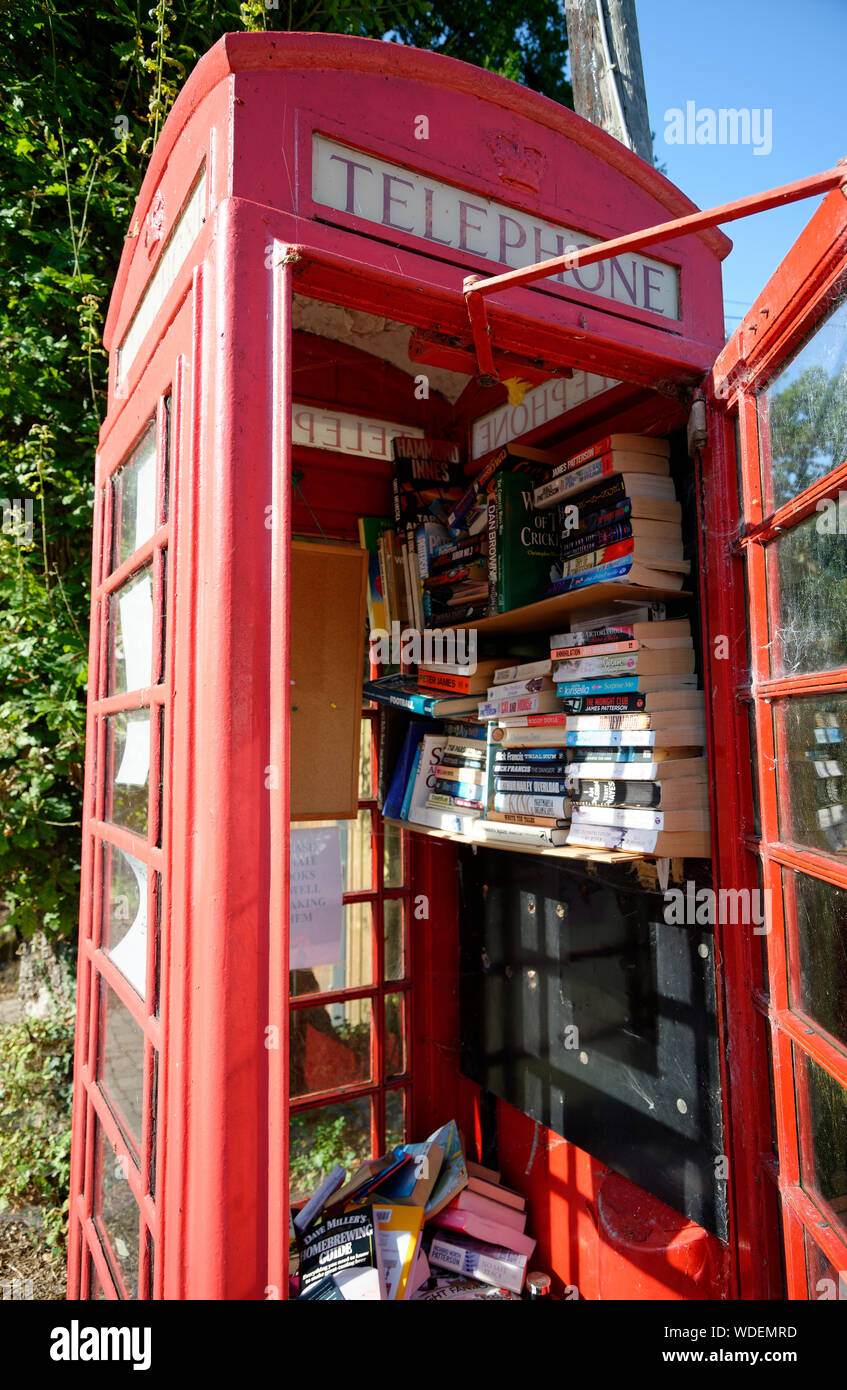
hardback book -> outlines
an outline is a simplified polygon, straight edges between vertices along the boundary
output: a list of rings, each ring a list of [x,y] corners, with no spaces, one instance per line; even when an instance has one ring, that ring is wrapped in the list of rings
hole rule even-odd
[[[489,609],[491,614],[503,613],[541,598],[552,564],[558,557],[561,540],[560,531],[549,514],[539,515],[533,504],[532,480],[525,474],[502,472],[496,473],[488,499],[488,573]]]
[[[563,659],[554,666],[553,676],[556,682],[565,682],[582,679],[601,678],[607,675],[635,674],[641,676],[672,674],[692,674],[695,668],[695,655],[693,647],[667,650],[659,650],[644,648],[631,652],[610,653],[583,658],[577,657]]]
[[[353,1210],[320,1218],[299,1241],[299,1275],[301,1292],[308,1290],[310,1286],[342,1270],[367,1266],[379,1269],[375,1223],[371,1203],[367,1203]],[[384,1281],[381,1280],[382,1289],[384,1297]]]
[[[430,1265],[437,1269],[445,1269],[454,1274],[467,1275],[484,1284],[519,1294],[523,1287],[529,1257],[504,1246],[497,1246],[474,1238],[460,1231],[443,1228],[434,1233],[428,1255]]]
[[[615,761],[575,760],[570,767],[571,776],[581,783],[582,779],[654,781],[661,781],[662,785],[672,780],[681,779],[701,778],[705,781],[707,773],[707,762],[705,758],[696,756],[674,756],[658,758],[659,754],[686,754],[691,750],[656,749],[651,751],[657,756],[654,761]]]
[[[708,807],[708,787],[704,778],[675,778],[665,781],[641,781],[621,779],[594,779],[580,777],[572,783],[570,794],[573,804],[583,806],[624,806],[671,810]]]
[[[501,1173],[485,1166],[466,1157],[466,1166],[469,1178],[469,1187],[471,1177],[479,1179],[495,1184],[499,1184],[501,1179]]]
[[[526,1211],[526,1200],[523,1195],[501,1184],[499,1172],[486,1169],[478,1165],[468,1163],[469,1176],[468,1189],[520,1211]]]
[[[554,467],[552,477],[571,472],[596,458],[612,452],[631,454],[648,454],[660,458],[670,458],[670,445],[668,441],[657,437],[630,433],[615,433],[599,439],[582,450],[572,455]]]

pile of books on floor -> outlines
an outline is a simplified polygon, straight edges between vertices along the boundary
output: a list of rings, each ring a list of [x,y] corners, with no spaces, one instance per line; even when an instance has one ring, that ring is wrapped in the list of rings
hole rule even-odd
[[[291,1296],[312,1301],[461,1301],[486,1298],[519,1299],[536,1241],[526,1233],[526,1199],[501,1184],[500,1174],[466,1160],[457,1126],[452,1120],[422,1142],[398,1145],[384,1157],[364,1162],[351,1174],[336,1166],[309,1200],[292,1218],[290,1248]]]
[[[551,636],[551,656],[557,692],[563,703],[572,810],[566,844],[645,852],[660,856],[708,857],[710,853],[709,814],[705,751],[705,715],[703,691],[698,690],[689,619],[666,620],[663,605],[649,605],[581,620],[578,628]]]
[[[575,591],[600,582],[622,582],[671,590],[680,589],[691,565],[683,556],[680,506],[669,471],[669,443],[662,439],[632,434],[614,434],[601,439],[556,466],[546,481],[534,489],[533,504],[541,511],[557,509],[562,539],[547,596]]]

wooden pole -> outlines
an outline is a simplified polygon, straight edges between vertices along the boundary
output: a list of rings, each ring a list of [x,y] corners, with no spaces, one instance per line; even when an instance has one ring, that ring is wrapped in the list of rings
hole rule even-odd
[[[635,0],[565,0],[565,6],[575,111],[625,144],[652,165],[653,161],[652,139],[645,92],[635,5]]]

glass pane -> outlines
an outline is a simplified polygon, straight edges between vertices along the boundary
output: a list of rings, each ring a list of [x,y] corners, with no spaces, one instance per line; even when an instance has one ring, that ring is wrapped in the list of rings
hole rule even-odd
[[[290,1094],[296,1096],[321,1092],[371,1080],[372,1075],[371,1016],[371,1000],[362,999],[328,1004],[321,1007],[293,1010],[290,1019],[290,1039],[291,1061]]]
[[[817,671],[824,671],[847,664],[847,553],[844,536],[829,528],[830,520],[827,515],[811,516],[767,546],[770,642],[770,670],[773,677],[786,677]]]
[[[847,852],[847,817],[842,750],[843,730],[847,728],[847,695],[835,695],[782,698],[773,702],[774,735],[777,754],[779,826],[781,838],[834,854]]]
[[[837,1224],[847,1228],[847,1093],[832,1076],[793,1046],[802,1178],[802,1186],[819,1204],[823,1204]],[[803,1115],[808,1105],[808,1135],[804,1134]]]
[[[372,799],[376,794],[374,773],[375,767],[373,756],[373,735],[374,723],[369,719],[363,718],[361,725],[359,784],[358,796],[360,800]]]
[[[372,1154],[371,1131],[371,1099],[361,1098],[294,1113],[290,1116],[290,1202],[302,1201],[311,1195],[323,1176],[327,1175],[335,1164],[340,1164],[349,1172]]]
[[[165,678],[167,669],[166,662],[167,636],[167,592],[168,570],[168,553],[166,549],[160,552],[161,586],[162,584],[160,623],[160,638],[156,678],[157,684],[161,684]]]
[[[150,760],[150,711],[145,709],[120,712],[106,718],[106,773],[107,777],[105,819],[143,836],[147,835],[148,815],[148,784]]]
[[[847,458],[847,411],[843,408],[847,390],[847,297],[843,297],[758,398],[763,492],[770,511],[783,504]]]
[[[406,1070],[405,1003],[404,995],[399,993],[386,995],[384,1000],[385,1012],[385,1073],[386,1079],[404,1074]]]
[[[389,980],[397,980],[405,978],[405,964],[404,899],[390,899],[384,901],[383,907],[384,923],[384,979]]]
[[[404,881],[404,869],[402,847],[402,830],[396,825],[383,823],[384,841],[383,867],[384,883],[385,888],[396,888],[405,886]]]
[[[98,1166],[96,1211],[98,1223],[109,1244],[111,1257],[121,1275],[131,1298],[137,1298],[139,1263],[139,1210],[128,1181],[124,1162],[116,1155],[102,1127],[98,1125],[99,1141],[96,1153]]]
[[[345,905],[340,958],[337,963],[290,971],[290,990],[292,997],[312,993],[333,991],[372,984],[374,980],[373,965],[373,921],[374,909],[370,901]]]
[[[847,1301],[847,1270],[837,1271],[817,1244],[804,1228],[804,1234],[809,1300]]]
[[[113,528],[112,569],[116,569],[155,533],[156,441],[155,421],[151,423],[146,433],[127,463],[114,475],[112,483]]]
[[[162,874],[155,872],[153,878],[153,907],[155,932],[153,958],[153,995],[152,1002],[156,1018],[160,1017],[161,940],[161,929],[163,905],[163,891]]]
[[[152,567],[148,565],[109,597],[109,647],[107,696],[148,688],[152,683],[153,631],[153,608]]]
[[[101,946],[141,998],[145,998],[148,906],[147,896],[148,868],[142,861],[108,844],[103,845],[103,923]]]
[[[406,1118],[406,1103],[407,1091],[403,1089],[386,1092],[385,1103],[386,1139],[385,1143],[386,1151],[393,1149],[396,1145],[406,1142],[407,1133]]]
[[[94,1301],[105,1300],[106,1297],[93,1260],[89,1254],[89,1300]]]
[[[818,879],[789,870],[783,870],[783,890],[791,967],[789,971],[790,1007],[802,1010],[841,1043],[847,1043],[847,891]],[[796,937],[791,928],[796,924]]]
[[[371,891],[375,888],[373,880],[373,816],[370,810],[360,810],[357,820],[332,820],[291,823],[292,828],[310,829],[336,826],[340,829],[343,891],[347,893]]]
[[[105,981],[101,981],[105,1018],[101,1025],[104,1029],[99,1058],[99,1077],[104,1094],[122,1127],[139,1148],[142,1123],[143,1047],[143,1032],[128,1011]]]

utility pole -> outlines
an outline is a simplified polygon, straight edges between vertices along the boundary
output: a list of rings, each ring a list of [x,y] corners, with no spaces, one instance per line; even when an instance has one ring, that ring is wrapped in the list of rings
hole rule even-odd
[[[575,111],[622,142],[652,165],[653,161],[652,138],[648,114],[634,0],[564,0]]]

